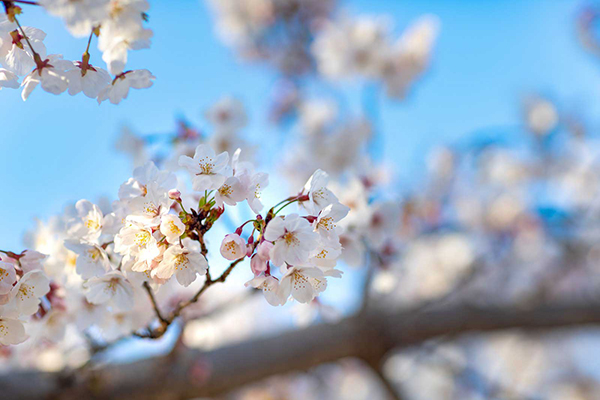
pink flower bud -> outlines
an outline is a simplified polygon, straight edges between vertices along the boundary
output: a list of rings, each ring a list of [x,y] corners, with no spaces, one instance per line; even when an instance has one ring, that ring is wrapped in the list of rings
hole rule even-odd
[[[267,270],[267,261],[266,261],[256,254],[251,258],[251,269],[255,276],[259,275],[263,272]]]
[[[266,241],[264,241],[259,244],[257,249],[257,253],[263,260],[268,261],[270,258],[270,251],[273,247],[273,243]]]
[[[221,255],[225,258],[229,260],[236,260],[242,258],[246,256],[246,242],[238,235],[234,233],[226,235],[222,242],[220,249]]]
[[[181,196],[181,192],[175,189],[173,189],[168,192],[168,194],[169,198],[175,200],[180,200]]]

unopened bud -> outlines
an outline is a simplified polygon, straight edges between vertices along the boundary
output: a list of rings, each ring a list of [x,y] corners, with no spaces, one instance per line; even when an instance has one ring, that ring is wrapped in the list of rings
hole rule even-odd
[[[175,200],[180,200],[181,194],[181,192],[175,189],[171,190],[168,193],[169,198]]]

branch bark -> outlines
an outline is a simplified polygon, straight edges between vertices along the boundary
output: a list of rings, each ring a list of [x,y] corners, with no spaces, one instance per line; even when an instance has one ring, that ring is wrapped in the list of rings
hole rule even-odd
[[[512,307],[478,309],[460,305],[425,312],[369,310],[359,315],[345,319],[335,324],[323,324],[283,333],[275,337],[253,339],[207,352],[191,350],[127,364],[101,366],[96,369],[82,372],[68,380],[59,373],[21,372],[0,376],[0,387],[5,398],[31,399],[50,398],[72,399],[81,398],[176,399],[219,395],[270,376],[300,370],[306,370],[317,365],[349,357],[359,358],[372,365],[380,361],[390,350],[419,344],[430,339],[442,336],[454,336],[470,332],[486,332],[517,328],[528,331],[573,327],[600,323],[600,304],[564,304],[542,306],[525,310]]]

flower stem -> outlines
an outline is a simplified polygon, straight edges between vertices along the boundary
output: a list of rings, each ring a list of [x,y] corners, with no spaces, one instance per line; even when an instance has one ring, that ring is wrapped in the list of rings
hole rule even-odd
[[[34,61],[35,61],[37,66],[39,67],[39,65],[42,61],[40,56],[39,55],[34,49],[28,37],[24,31],[16,16],[13,16],[14,20],[26,41],[33,54]]]

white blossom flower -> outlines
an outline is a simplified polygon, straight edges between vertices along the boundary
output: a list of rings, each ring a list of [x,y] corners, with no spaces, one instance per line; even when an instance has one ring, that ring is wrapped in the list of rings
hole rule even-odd
[[[153,183],[166,192],[177,187],[177,177],[169,171],[165,170],[159,170],[152,161],[148,161],[133,170],[133,177],[129,179],[126,183],[122,184],[119,190],[119,198],[123,200],[145,195],[149,184]],[[137,143],[136,146],[142,146],[143,142],[141,143]]]
[[[79,37],[89,35],[92,29],[100,24],[100,22],[108,17],[109,11],[109,0],[40,0],[39,3],[51,14],[63,19],[67,28],[72,35]]]
[[[228,164],[229,156],[226,151],[216,156],[214,150],[207,145],[202,144],[197,147],[193,158],[183,155],[179,159],[179,165],[188,169],[193,177],[193,189],[200,192],[207,190],[211,190],[219,188],[225,181],[228,170]]]
[[[130,88],[139,89],[150,88],[153,84],[153,80],[156,79],[149,70],[146,69],[134,70],[124,72],[116,76],[110,84],[100,91],[98,95],[98,102],[99,104],[108,99],[113,104],[119,104],[124,99],[128,97],[129,91]]]
[[[272,276],[268,275],[262,275],[256,277],[249,281],[245,283],[246,287],[250,286],[262,290],[262,291],[268,303],[274,306],[278,306],[285,303],[285,299],[282,303],[279,293],[279,281]]]
[[[123,255],[131,255],[135,257],[136,262],[132,269],[138,272],[142,272],[151,268],[153,260],[160,255],[160,250],[157,244],[157,240],[153,235],[152,228],[134,223],[129,223],[119,231],[114,240],[115,246],[115,251]]]
[[[142,27],[142,13],[140,12],[132,18],[122,18],[118,21],[108,21],[102,25],[98,43],[98,48],[103,52],[102,59],[106,62],[109,72],[115,75],[121,74],[124,70],[128,57],[128,51],[149,48],[151,43],[150,39],[153,35],[153,31]],[[122,1],[118,3],[126,3]]]
[[[253,212],[259,214],[263,207],[261,200],[261,193],[263,189],[267,187],[269,183],[268,174],[260,172],[255,174],[254,174],[250,180],[246,198],[249,205]]]
[[[0,69],[0,90],[3,88],[11,88],[16,89],[20,87],[20,83],[18,81],[18,76],[12,72],[8,70],[1,68]]]
[[[107,304],[113,307],[117,310],[126,311],[132,309],[134,304],[134,292],[132,286],[121,272],[117,271],[112,271],[102,276],[89,279],[83,286],[87,289],[86,298],[91,304]]]
[[[336,266],[337,260],[340,256],[342,252],[342,247],[338,239],[334,240],[324,240],[320,241],[318,246],[311,252],[310,260],[313,265],[326,269],[334,268]]]
[[[323,238],[335,241],[338,241],[339,235],[344,229],[337,224],[341,220],[346,217],[350,209],[350,208],[340,203],[335,203],[327,206],[320,212],[314,223],[314,228]]]
[[[63,60],[61,55],[51,55],[25,77],[21,85],[23,87],[22,94],[22,99],[25,101],[38,84],[41,84],[42,89],[50,93],[57,95],[67,90],[68,86],[68,81],[65,75],[65,70],[72,68],[73,63],[71,61]]]
[[[383,69],[383,80],[388,96],[395,98],[403,98],[411,84],[423,73],[428,66],[431,55],[439,30],[440,21],[436,16],[427,15],[420,18],[409,26],[393,46],[386,54]]]
[[[316,59],[319,72],[329,79],[337,79],[360,75],[367,78],[377,78],[382,66],[383,57],[389,49],[387,41],[388,28],[386,23],[380,19],[368,17],[362,17],[357,19],[346,18],[327,24],[315,40],[312,47],[312,51]]]
[[[160,231],[166,238],[169,243],[172,244],[178,243],[181,236],[186,231],[185,225],[178,216],[171,214],[166,214],[161,217]]]
[[[304,188],[304,192],[308,195],[309,200],[301,203],[312,215],[317,215],[322,210],[329,205],[338,202],[337,197],[326,187],[329,182],[329,175],[318,168],[312,175],[307,182]]]
[[[161,216],[168,213],[173,200],[169,198],[168,194],[165,190],[161,188],[155,182],[148,185],[146,193],[142,196],[133,198],[128,204],[130,212],[126,219],[129,221],[133,221],[148,226],[158,226],[161,220]]]
[[[302,265],[307,263],[309,258],[310,253],[317,245],[318,234],[314,232],[312,226],[306,219],[302,218],[297,214],[290,214],[284,217],[279,216],[270,221],[267,226],[264,234],[265,239],[275,243],[270,252],[270,257],[273,264],[277,266],[281,266],[285,263],[292,265]]]
[[[273,247],[273,243],[266,241],[262,241],[258,246],[256,250],[256,254],[253,255],[251,259],[251,269],[256,276],[268,269],[268,263],[270,259],[270,252]]]
[[[106,252],[102,247],[95,244],[71,240],[67,240],[65,243],[65,247],[77,254],[76,271],[83,279],[89,279],[95,276],[102,276],[111,269],[110,261]]]
[[[48,277],[41,270],[34,270],[23,275],[23,276],[12,289],[9,296],[14,303],[15,308],[20,315],[31,315],[36,313],[40,303],[40,298],[47,294],[50,289]]]
[[[68,231],[69,235],[79,239],[91,242],[98,240],[101,235],[104,221],[104,215],[98,206],[87,200],[79,200],[75,206],[77,214],[77,217],[69,221],[69,227]]]
[[[89,98],[97,98],[101,90],[103,90],[111,81],[110,75],[103,69],[89,65],[84,71],[81,62],[76,62],[73,68],[65,72],[65,76],[68,81],[68,93],[71,95],[75,95],[82,92]]]
[[[317,268],[311,267],[290,267],[285,270],[283,275],[279,284],[278,295],[282,304],[285,303],[290,295],[296,300],[301,303],[307,303],[313,300],[316,295],[321,291],[321,285],[325,280],[323,272]]]
[[[16,25],[4,20],[1,24],[5,25],[4,29],[9,25],[13,30],[7,31],[7,29],[1,30],[5,32],[0,35],[0,61],[4,67],[17,75],[24,75],[31,71],[36,66],[31,49],[25,39]],[[46,56],[46,49],[43,43],[46,34],[42,31],[36,28],[25,26],[23,29],[35,51],[39,54],[43,60]],[[2,15],[3,19],[6,16]]]
[[[215,195],[215,205],[222,208],[224,203],[234,207],[238,202],[243,201],[246,197],[246,189],[237,177],[233,176],[226,179],[224,183],[216,190]]]
[[[26,340],[27,336],[26,335],[24,326],[22,322],[16,319],[12,319],[3,317],[0,317],[0,344],[5,346],[19,344]]]
[[[245,257],[247,252],[246,241],[237,234],[233,233],[234,234],[227,234],[224,238],[220,247],[220,252],[223,257],[229,260],[236,260]]]
[[[0,261],[0,295],[5,295],[9,293],[13,287],[16,281],[16,272],[13,264],[4,261]]]
[[[48,256],[37,251],[33,250],[27,250],[23,252],[23,256],[18,260],[24,273],[36,270],[42,270],[43,268],[42,263]]]
[[[170,247],[164,252],[163,259],[157,267],[151,271],[151,276],[163,279],[169,279],[174,275],[179,283],[186,287],[196,280],[198,274],[202,275],[206,274],[208,268],[208,264],[205,257],[200,252],[200,244],[187,238],[183,242],[183,246],[178,244]]]

